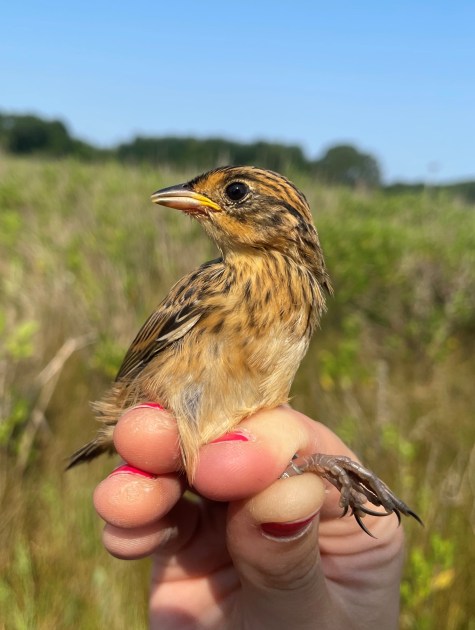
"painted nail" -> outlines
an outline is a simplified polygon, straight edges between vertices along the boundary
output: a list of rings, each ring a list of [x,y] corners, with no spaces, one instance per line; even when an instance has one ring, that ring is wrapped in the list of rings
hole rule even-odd
[[[288,540],[296,539],[303,535],[310,527],[311,524],[319,512],[317,512],[308,518],[300,521],[281,523],[264,523],[260,526],[264,536],[271,539]]]
[[[133,474],[141,476],[148,478],[153,479],[157,478],[157,475],[147,472],[127,464],[125,464],[120,466],[110,473],[109,477],[119,474]]]
[[[246,433],[239,431],[227,433],[212,441],[211,443],[227,442],[238,441],[249,441],[250,437]]]
[[[152,402],[145,402],[147,403],[142,403],[134,407],[134,409],[147,408],[151,408],[161,410],[165,410],[163,406],[158,403]]]

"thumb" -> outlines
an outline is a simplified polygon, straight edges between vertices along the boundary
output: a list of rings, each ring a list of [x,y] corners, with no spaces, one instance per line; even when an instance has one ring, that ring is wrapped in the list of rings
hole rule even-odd
[[[318,528],[319,512],[325,497],[325,489],[321,479],[311,473],[277,481],[262,492],[247,500],[232,502],[229,507],[228,526],[228,549],[241,580],[243,603],[237,610],[244,619],[234,620],[246,628],[245,621],[255,624],[258,619],[265,620],[265,627],[283,627],[314,628],[317,620],[323,621],[322,616],[336,613],[330,605],[318,547]]]

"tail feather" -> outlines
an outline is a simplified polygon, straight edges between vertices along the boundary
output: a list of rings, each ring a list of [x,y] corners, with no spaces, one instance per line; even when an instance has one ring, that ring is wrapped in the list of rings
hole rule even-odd
[[[79,464],[90,461],[103,453],[107,452],[112,455],[115,451],[112,438],[114,427],[118,419],[123,412],[125,404],[127,400],[126,396],[127,390],[115,384],[102,400],[92,403],[92,408],[97,419],[102,425],[96,437],[76,451],[70,456],[68,466],[67,464],[65,471]]]
[[[106,452],[113,453],[112,443],[105,441],[103,437],[99,436],[83,446],[72,454],[69,459],[69,463],[64,470],[68,470],[81,463],[87,462]]]

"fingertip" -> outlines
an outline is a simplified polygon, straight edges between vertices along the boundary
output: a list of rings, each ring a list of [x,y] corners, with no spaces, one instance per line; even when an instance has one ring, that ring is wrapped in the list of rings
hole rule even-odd
[[[178,470],[180,466],[180,458],[178,434],[176,422],[172,416],[159,405],[149,403],[140,405],[125,412],[116,425],[114,432],[114,443],[117,451],[126,462],[143,470],[157,474],[162,474]]]
[[[282,467],[265,445],[254,442],[234,441],[232,442],[217,442],[204,446],[200,451],[200,457],[193,484],[199,493],[209,499],[217,501],[235,501],[254,494],[261,491],[279,477],[282,471]]]
[[[262,492],[248,500],[245,505],[250,517],[257,523],[289,523],[306,520],[320,512],[326,497],[326,492],[323,480],[310,472],[300,476],[287,479],[279,479]]]
[[[169,511],[176,503],[183,492],[182,480],[173,474],[152,478],[124,471],[118,474],[118,470],[114,473],[101,482],[95,489],[93,497],[94,506],[98,514],[109,524],[122,528],[128,528],[145,527],[156,521]]]
[[[194,484],[198,491],[208,498],[221,501],[235,501],[260,492],[278,479],[295,453],[306,445],[307,434],[291,409],[282,407],[270,410],[262,410],[240,423],[237,429],[200,449],[200,457],[194,480]]]

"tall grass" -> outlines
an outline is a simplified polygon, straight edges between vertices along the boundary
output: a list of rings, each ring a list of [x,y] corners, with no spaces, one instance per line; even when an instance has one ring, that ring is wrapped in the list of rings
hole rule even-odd
[[[125,168],[113,163],[98,165],[0,157],[0,529],[0,628],[140,628],[146,626],[147,561],[127,563],[109,558],[100,543],[100,525],[91,506],[91,490],[113,465],[107,459],[63,475],[64,458],[91,436],[95,428],[87,404],[104,392],[135,332],[174,281],[186,271],[216,254],[197,224],[177,212],[152,206],[148,195],[161,186],[177,183],[194,174]],[[473,583],[474,473],[473,389],[475,364],[475,209],[439,193],[387,196],[324,188],[298,176],[293,177],[310,199],[336,291],[329,310],[295,381],[293,405],[328,424],[424,518],[425,528],[407,522],[407,560],[403,586],[402,629],[452,629],[474,627]]]

